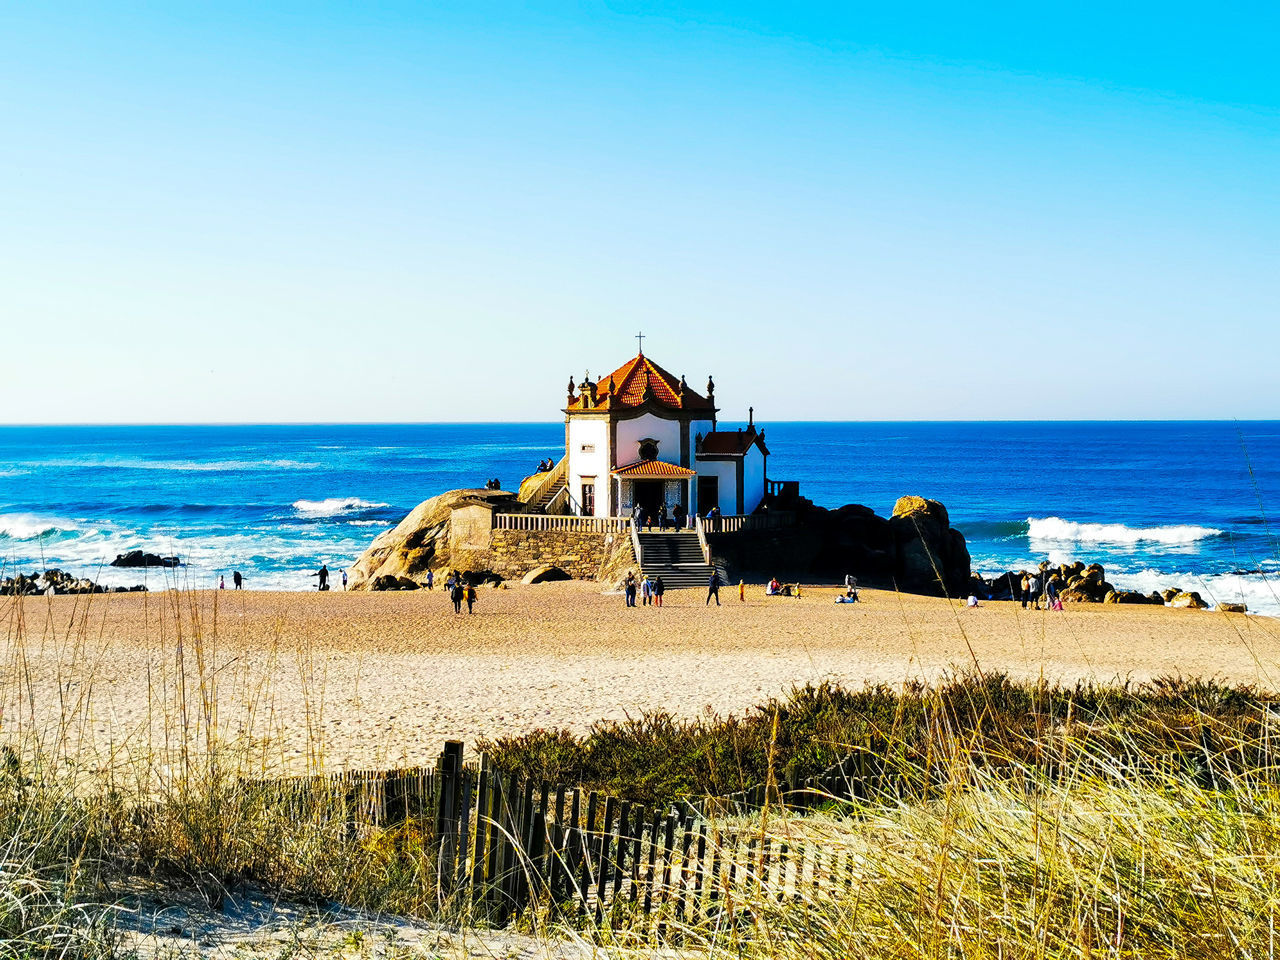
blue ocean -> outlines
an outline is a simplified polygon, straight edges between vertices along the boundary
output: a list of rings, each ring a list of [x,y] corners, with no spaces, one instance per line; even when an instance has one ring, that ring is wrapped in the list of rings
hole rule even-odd
[[[250,589],[312,590],[320,563],[341,569],[420,501],[439,492],[499,478],[509,490],[543,458],[561,454],[564,424],[177,426],[0,426],[0,565],[5,576],[54,566],[113,585],[215,585],[219,576],[240,569]],[[1049,559],[1098,561],[1116,585],[1145,591],[1173,585],[1199,590],[1215,601],[1244,601],[1252,611],[1280,616],[1280,543],[1267,517],[1280,514],[1280,422],[1183,422],[778,423],[766,425],[770,478],[799,480],[802,494],[826,507],[857,501],[887,515],[900,495],[917,494],[941,500],[968,540],[975,570],[991,574]],[[134,548],[180,557],[188,564],[177,570],[114,569],[106,565],[118,554]]]

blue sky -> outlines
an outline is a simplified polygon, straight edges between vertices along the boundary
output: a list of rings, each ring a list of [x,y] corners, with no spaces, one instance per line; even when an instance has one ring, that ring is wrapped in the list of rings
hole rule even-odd
[[[404,4],[289,3],[0,5],[0,319],[6,345],[0,416],[4,422],[555,420],[567,376],[604,371],[632,356],[639,328],[650,356],[697,384],[714,372],[726,418],[754,404],[761,419],[887,419],[1280,417],[1275,359],[1280,353],[1280,9],[1274,5],[938,5]]]

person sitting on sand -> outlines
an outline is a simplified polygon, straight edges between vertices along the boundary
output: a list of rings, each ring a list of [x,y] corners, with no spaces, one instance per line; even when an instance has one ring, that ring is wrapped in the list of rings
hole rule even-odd
[[[978,599],[975,594],[970,594],[966,603],[966,607],[971,608],[975,608],[980,606]]]
[[[771,596],[780,594],[781,586],[776,577],[773,577],[766,586],[766,595]]]

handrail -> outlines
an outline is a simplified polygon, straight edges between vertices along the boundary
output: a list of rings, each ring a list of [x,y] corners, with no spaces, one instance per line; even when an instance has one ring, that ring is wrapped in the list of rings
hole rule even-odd
[[[703,555],[704,563],[711,564],[711,550],[707,540],[702,517],[695,515],[695,528],[701,550]]]
[[[548,488],[566,479],[568,464],[568,455],[566,454],[553,468],[541,475],[542,479],[528,491],[526,497],[521,501],[527,503],[535,503],[547,492]]]
[[[789,528],[795,525],[795,514],[790,511],[770,511],[772,512],[747,515],[734,515],[709,518],[699,518],[700,527],[705,523],[706,533],[716,534],[755,530],[768,530]]]
[[[642,562],[642,552],[637,525],[633,520],[629,518],[628,523],[637,567],[643,569]]]

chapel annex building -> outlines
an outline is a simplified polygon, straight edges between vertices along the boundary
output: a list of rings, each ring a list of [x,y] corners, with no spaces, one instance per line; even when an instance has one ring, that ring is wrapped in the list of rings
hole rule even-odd
[[[682,376],[678,379],[641,353],[605,377],[594,382],[588,374],[577,386],[570,378],[565,412],[567,511],[582,516],[630,516],[638,507],[646,513],[656,512],[662,503],[670,516],[678,504],[703,516],[714,507],[723,516],[751,514],[763,500],[767,485],[766,463],[768,455],[763,432],[756,429],[752,412],[746,429],[718,430],[713,381],[708,377],[705,396],[693,390]]]

